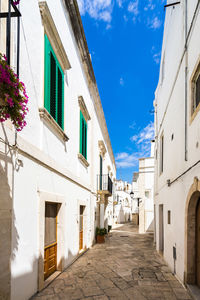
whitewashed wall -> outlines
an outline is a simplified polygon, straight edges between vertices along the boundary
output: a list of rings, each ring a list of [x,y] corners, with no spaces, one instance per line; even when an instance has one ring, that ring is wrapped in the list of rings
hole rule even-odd
[[[62,265],[62,269],[68,265],[79,252],[79,205],[83,203],[86,207],[86,234],[84,241],[86,247],[90,247],[94,243],[96,201],[97,181],[96,177],[99,172],[99,153],[98,141],[103,140],[107,151],[104,157],[103,166],[103,174],[108,174],[108,165],[113,175],[113,179],[116,178],[116,169],[111,147],[106,142],[105,135],[102,130],[104,125],[97,114],[95,106],[89,89],[87,80],[83,69],[79,52],[72,29],[68,14],[64,9],[62,1],[47,0],[47,3],[72,68],[65,73],[65,105],[64,130],[69,138],[68,142],[64,143],[52,133],[49,127],[44,125],[39,116],[38,109],[44,105],[44,29],[42,24],[38,1],[31,0],[29,1],[21,1],[20,8],[22,14],[20,68],[20,79],[25,83],[30,101],[29,106],[30,111],[27,117],[27,126],[18,136],[18,144],[20,151],[19,157],[21,165],[16,169],[16,157],[11,161],[9,156],[13,155],[13,149],[9,154],[2,143],[1,147],[0,163],[4,171],[3,175],[7,180],[7,195],[0,193],[0,202],[3,203],[3,199],[10,196],[12,200],[12,226],[11,273],[8,285],[11,285],[11,299],[19,300],[28,299],[37,292],[38,284],[38,261],[41,254],[40,241],[42,236],[40,211],[41,207],[41,194],[51,198],[57,198],[62,199],[62,213],[60,219],[60,247],[58,255]],[[79,123],[80,109],[78,103],[78,96],[83,96],[85,102],[91,118],[88,122],[88,161],[90,165],[87,169],[79,160],[77,156],[79,152]],[[8,123],[0,127],[0,137],[14,145],[14,129]],[[5,159],[6,155],[9,161],[5,169]],[[8,207],[4,205],[1,210],[8,211]],[[7,259],[6,253],[1,259]],[[14,171],[8,173],[8,168]]]
[[[188,32],[193,21],[193,24],[188,41],[188,57],[187,88],[188,92],[187,103],[187,125],[188,138],[187,145],[188,161],[185,160],[185,70],[186,64],[184,52],[185,42],[185,1],[183,1],[173,9],[172,7],[166,9],[166,14],[161,63],[160,76],[158,85],[155,96],[155,108],[156,112],[155,119],[156,134],[157,138],[156,143],[157,159],[155,162],[156,167],[155,180],[156,231],[156,241],[158,251],[159,249],[159,205],[163,204],[164,210],[163,214],[164,218],[163,222],[164,226],[164,249],[163,254],[165,259],[173,271],[174,265],[172,247],[176,245],[177,252],[176,269],[177,275],[181,281],[184,281],[185,241],[185,206],[188,193],[196,175],[199,179],[200,168],[199,164],[169,187],[166,180],[172,181],[199,160],[199,152],[200,130],[199,124],[200,120],[200,114],[198,113],[190,125],[191,113],[191,81],[193,72],[199,59],[200,51],[200,40],[199,36],[200,26],[200,21],[199,8],[195,19],[193,19],[194,14],[198,1],[188,1],[188,10],[187,14]],[[164,135],[164,171],[160,175],[159,166],[159,142],[162,132]],[[171,213],[171,224],[168,224],[167,214],[169,210]]]

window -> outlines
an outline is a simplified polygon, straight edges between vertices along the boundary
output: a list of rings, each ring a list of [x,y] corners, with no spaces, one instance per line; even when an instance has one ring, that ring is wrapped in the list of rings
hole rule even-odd
[[[80,152],[84,157],[87,161],[87,123],[83,116],[82,112],[80,110]]]
[[[171,224],[171,212],[172,211],[168,210],[168,224]]]
[[[55,120],[62,129],[64,129],[64,74],[59,63],[51,45],[47,37],[47,35],[45,35],[45,103],[44,101],[45,107],[50,114]]]
[[[164,173],[163,172],[164,162],[163,164],[164,158],[164,136],[162,135],[160,139],[160,174]]]
[[[194,76],[192,86],[193,84],[193,106],[192,113],[194,113],[194,112],[200,103],[200,64]]]
[[[150,194],[150,192],[149,191],[145,191],[145,197],[148,198],[149,198]]]

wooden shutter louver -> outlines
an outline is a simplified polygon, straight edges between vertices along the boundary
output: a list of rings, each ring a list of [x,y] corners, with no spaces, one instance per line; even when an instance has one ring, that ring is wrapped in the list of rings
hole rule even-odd
[[[63,125],[63,85],[62,74],[59,68],[58,69],[58,79],[57,83],[58,81],[57,96],[57,119],[58,123],[62,129]]]
[[[87,160],[87,123],[84,118],[81,111],[80,112],[80,152]]]
[[[51,45],[46,35],[45,36],[45,90],[45,107],[61,128],[64,129],[64,74],[58,61]]]
[[[54,57],[52,53],[50,55],[50,76],[51,80],[50,85],[50,113],[52,117],[56,120],[56,97],[57,99],[56,90],[56,62]]]

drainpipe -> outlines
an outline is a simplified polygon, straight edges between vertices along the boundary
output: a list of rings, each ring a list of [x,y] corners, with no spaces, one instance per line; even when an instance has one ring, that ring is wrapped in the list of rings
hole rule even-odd
[[[188,47],[187,42],[188,24],[188,0],[185,0],[185,161],[189,160],[188,159],[188,130],[187,126],[188,120],[188,99],[187,101],[188,95],[188,84],[187,86],[188,78]]]

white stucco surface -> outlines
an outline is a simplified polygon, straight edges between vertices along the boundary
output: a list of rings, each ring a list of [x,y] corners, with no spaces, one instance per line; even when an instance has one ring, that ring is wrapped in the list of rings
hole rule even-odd
[[[65,70],[64,97],[64,132],[70,140],[65,142],[61,139],[49,123],[40,118],[38,109],[44,107],[44,33],[45,27],[42,21],[38,1],[31,0],[27,1],[21,1],[20,8],[22,15],[21,28],[20,79],[25,83],[29,100],[29,109],[26,128],[18,134],[17,145],[17,151],[10,146],[10,151],[4,143],[0,143],[0,152],[1,182],[6,185],[6,189],[0,189],[0,212],[12,210],[12,229],[7,233],[11,235],[11,253],[5,253],[4,260],[11,256],[10,274],[6,280],[11,299],[16,300],[29,299],[38,289],[38,282],[43,273],[40,269],[40,259],[44,257],[44,206],[45,202],[59,203],[58,224],[58,269],[63,270],[79,254],[79,215],[80,205],[85,205],[84,220],[84,248],[91,247],[95,240],[95,229],[99,224],[99,204],[97,196],[97,176],[100,172],[99,156],[101,152],[98,141],[102,141],[105,147],[105,153],[103,157],[103,174],[108,174],[108,166],[110,176],[113,181],[116,177],[116,167],[101,106],[97,107],[98,98],[91,90],[92,83],[88,81],[74,34],[69,16],[63,1],[47,0],[47,4],[71,66],[70,70]],[[78,158],[80,137],[79,128],[80,109],[78,101],[78,96],[82,96],[91,118],[88,122],[87,159],[90,166],[86,167]],[[8,123],[0,127],[0,137],[11,145],[15,143],[15,129]],[[108,220],[107,224],[112,223],[112,217],[113,204],[111,195],[108,207],[104,214],[103,218]],[[10,207],[3,201],[10,198]]]

